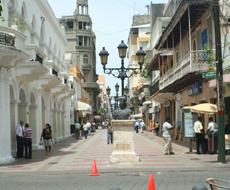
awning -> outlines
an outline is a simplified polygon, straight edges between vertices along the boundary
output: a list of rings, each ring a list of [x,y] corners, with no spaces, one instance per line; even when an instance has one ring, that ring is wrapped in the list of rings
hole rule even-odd
[[[90,105],[82,102],[77,101],[77,103],[75,100],[74,105],[74,109],[78,111],[82,111],[91,113],[92,109]]]
[[[166,93],[159,93],[159,90],[158,92],[151,96],[150,99],[151,99],[155,101],[161,103],[159,104],[163,104],[163,103],[168,101],[171,100],[175,100],[175,98],[172,94]]]
[[[152,103],[151,101],[146,101],[142,104],[144,105],[148,105]]]
[[[144,92],[141,92],[139,95],[139,99],[140,101],[143,97],[144,98],[145,95]]]
[[[95,115],[94,118],[96,119],[100,119],[102,117],[99,115]]]
[[[189,109],[193,112],[205,114],[213,114],[218,112],[217,106],[215,104],[207,103],[202,103],[204,104],[199,104],[194,106],[190,106],[192,107],[188,106],[187,106],[182,109]]]
[[[135,114],[130,116],[130,118],[142,118],[142,113],[138,113],[140,114]]]

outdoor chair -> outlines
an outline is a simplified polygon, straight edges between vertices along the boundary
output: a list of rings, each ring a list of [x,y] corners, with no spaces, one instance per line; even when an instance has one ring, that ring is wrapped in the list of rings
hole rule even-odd
[[[215,190],[224,189],[230,190],[230,181],[220,179],[212,178],[207,178],[206,181],[210,186],[211,190]],[[220,184],[218,183],[223,184],[228,186],[219,185]],[[215,183],[217,182],[218,184]]]

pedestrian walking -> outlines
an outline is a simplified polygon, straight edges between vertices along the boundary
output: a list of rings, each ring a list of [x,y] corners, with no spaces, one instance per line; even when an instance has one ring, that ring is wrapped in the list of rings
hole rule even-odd
[[[102,129],[106,128],[105,127],[105,122],[103,120],[102,125]]]
[[[141,120],[140,124],[142,134],[144,130],[145,125],[146,126],[143,120]]]
[[[41,136],[41,140],[40,138],[41,142],[43,137],[44,146],[45,146],[46,155],[48,155],[48,152],[50,155],[51,151],[51,146],[53,141],[52,134],[51,126],[47,123],[45,126],[45,128],[43,130]],[[48,151],[48,146],[49,147],[49,153]]]
[[[24,134],[25,142],[24,140],[25,144],[24,142],[25,146],[25,159],[32,159],[32,130],[33,129],[29,128],[29,124],[27,122],[25,125],[26,130],[25,128]]]
[[[202,117],[198,117],[198,122],[197,120],[194,124],[194,131],[196,135],[196,142],[197,154],[201,154],[200,150],[199,150],[200,148],[200,144],[202,147],[202,151],[205,155],[206,151],[205,139],[204,134],[202,134],[204,131],[203,127],[201,121],[202,123]]]
[[[76,139],[79,139],[81,131],[80,132],[81,126],[77,121],[75,124],[75,135]]]
[[[91,122],[90,124],[89,119],[86,124],[88,125],[88,136],[90,136],[91,132]]]
[[[25,131],[24,125],[24,121],[21,120],[19,125],[16,126],[16,132],[17,148],[17,158],[21,158],[23,157],[23,153],[24,137],[24,129]]]
[[[138,132],[138,130],[140,126],[140,124],[138,120],[136,120],[136,122],[134,126],[134,128],[136,131],[137,134]]]
[[[173,154],[175,154],[172,149],[172,131],[175,127],[175,123],[174,121],[172,126],[170,123],[171,120],[170,117],[166,117],[166,120],[164,124],[163,125],[163,137],[165,141],[165,148],[164,155]]]
[[[87,139],[88,131],[88,125],[86,123],[83,127],[84,131],[85,139]]]
[[[156,135],[158,136],[159,135],[159,131],[160,125],[158,122],[158,120],[155,125]]]
[[[109,139],[111,139],[111,144],[113,144],[113,128],[110,121],[109,121],[106,126],[107,128],[107,144],[109,144]]]

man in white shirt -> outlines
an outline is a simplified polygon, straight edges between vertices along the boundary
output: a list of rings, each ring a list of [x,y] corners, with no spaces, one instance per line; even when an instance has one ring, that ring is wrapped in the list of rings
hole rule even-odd
[[[142,120],[140,124],[141,128],[141,132],[143,133],[145,124]]]
[[[208,128],[207,129],[207,134],[209,131],[214,132],[217,128],[218,130],[218,125],[214,122],[212,117],[210,117],[209,120]]]
[[[202,117],[200,117],[199,116],[198,121],[197,120],[194,124],[194,131],[196,134],[196,140],[197,150],[197,154],[201,154],[201,153],[199,150],[201,144],[202,148],[203,153],[206,153],[205,138],[203,134],[201,133],[204,131],[203,128],[201,121],[202,123]]]
[[[163,137],[165,141],[165,148],[164,155],[173,154],[175,154],[172,149],[172,138],[171,140],[172,135],[172,131],[175,127],[175,123],[174,121],[172,126],[170,123],[171,119],[168,117],[167,116],[165,123],[164,123],[162,128],[164,129],[162,129],[163,133]]]
[[[24,134],[24,129],[25,131],[24,125],[24,121],[21,120],[19,125],[16,126],[16,132],[17,148],[17,158],[22,158],[23,156],[23,150]]]
[[[86,124],[85,123],[83,127],[84,131],[85,139],[87,139],[88,131],[88,127],[90,127]]]
[[[86,124],[88,125],[88,136],[90,136],[91,130],[91,122],[90,124],[89,119]]]

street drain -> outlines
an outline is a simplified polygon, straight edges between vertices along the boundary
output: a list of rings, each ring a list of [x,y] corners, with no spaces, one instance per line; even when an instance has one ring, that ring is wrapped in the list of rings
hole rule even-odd
[[[140,173],[134,172],[123,172],[118,175],[120,176],[140,176]]]
[[[198,158],[189,158],[192,160],[201,160]]]
[[[59,162],[49,162],[51,163],[47,163],[50,164],[57,164]]]

